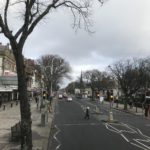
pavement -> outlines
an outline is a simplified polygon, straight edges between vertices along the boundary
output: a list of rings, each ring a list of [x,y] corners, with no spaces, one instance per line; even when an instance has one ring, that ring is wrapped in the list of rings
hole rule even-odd
[[[12,142],[11,137],[11,127],[13,126],[20,121],[20,107],[19,102],[17,106],[16,103],[13,103],[13,107],[12,108],[10,103],[6,103],[8,104],[5,104],[5,110],[3,110],[3,104],[2,107],[0,109],[0,150],[20,150],[20,143],[18,142]],[[45,110],[39,111],[41,110],[37,109],[37,105],[34,99],[31,102],[30,100],[31,107],[31,111],[32,117],[31,115],[32,121],[32,130],[33,146],[33,150],[47,150],[47,148],[49,137],[51,126],[53,118],[53,110],[55,109],[52,109],[50,113],[48,113],[48,121],[45,122],[45,126],[42,126],[41,121],[41,115],[44,111]],[[54,108],[55,102],[56,100],[54,99],[51,107]]]
[[[150,112],[148,116],[149,117],[145,117],[145,113],[144,115],[145,111],[144,108],[132,106],[131,108],[128,104],[128,106],[127,110],[124,110],[124,104],[117,103],[119,104],[115,103],[111,103],[113,104],[111,105],[113,109],[114,109],[126,112],[127,113],[129,113],[137,116],[142,117],[146,119],[150,119]],[[110,102],[106,101],[104,101],[103,104],[110,105]]]
[[[128,113],[138,116],[143,118],[148,119],[150,120],[150,110],[148,116],[149,117],[145,117],[145,113],[144,115],[145,111],[144,108],[138,107],[133,106],[133,107],[130,108],[129,104],[126,111],[125,109],[124,111],[124,104],[118,103],[119,104],[115,103],[111,103],[111,107],[114,109]],[[93,101],[90,100],[92,99],[88,99],[88,101],[93,103],[99,106],[101,106],[106,105],[110,107],[110,102],[108,101],[99,102],[99,99],[97,99]]]

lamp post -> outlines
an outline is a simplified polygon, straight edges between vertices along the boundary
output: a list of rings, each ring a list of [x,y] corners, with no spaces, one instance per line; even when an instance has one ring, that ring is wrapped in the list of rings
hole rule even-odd
[[[42,101],[44,101],[44,105],[47,105],[43,107],[45,108],[45,110],[41,115],[41,125],[44,126],[45,126],[45,123],[48,122],[48,104],[49,106],[48,102],[49,103],[47,99],[46,101],[46,95],[45,94],[47,93],[43,93],[43,89],[42,92],[43,96]],[[55,58],[53,57],[51,61],[51,65],[50,65],[43,67],[42,66],[43,73],[45,77],[47,80],[48,82],[49,80],[49,79],[47,75],[47,71],[46,73],[47,68],[50,68],[50,80],[51,78],[50,85],[50,96],[52,96],[52,81],[53,77],[52,79],[53,71],[53,62]]]
[[[52,96],[53,89],[52,91],[53,82],[52,84],[53,78],[53,63],[55,59],[53,56],[51,63],[51,65],[44,67],[44,72],[47,72],[45,71],[47,70],[45,69],[50,68],[50,79],[51,77],[50,86],[50,96]],[[48,78],[46,74],[46,73],[45,74],[45,76]]]
[[[116,108],[118,108],[119,98],[119,80],[117,80],[117,103]]]
[[[112,108],[113,96],[110,92],[109,94],[109,97],[108,97],[110,105],[109,112],[108,120],[109,122],[113,122],[113,115]],[[109,64],[108,69],[109,67],[111,71],[112,69],[110,65]]]

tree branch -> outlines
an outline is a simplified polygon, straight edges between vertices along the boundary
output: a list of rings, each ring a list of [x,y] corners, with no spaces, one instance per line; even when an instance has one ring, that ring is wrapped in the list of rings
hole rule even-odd
[[[9,4],[10,2],[10,0],[7,0],[5,5],[4,16],[4,22],[7,29],[8,27],[7,16]]]

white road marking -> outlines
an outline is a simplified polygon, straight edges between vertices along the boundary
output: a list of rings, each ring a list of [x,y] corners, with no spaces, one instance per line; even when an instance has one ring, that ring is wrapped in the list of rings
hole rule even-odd
[[[134,143],[130,142],[130,144],[131,144],[144,150],[148,150],[146,149],[145,148],[138,145]]]
[[[120,131],[114,127],[107,123],[105,125],[108,130],[118,133],[120,133]]]
[[[150,150],[150,146],[149,146],[144,143],[150,144],[150,137],[147,136],[142,133],[138,128],[132,127],[127,124],[122,123],[118,124],[112,123],[105,123],[105,125],[107,129],[116,133],[120,134],[123,138],[124,139],[131,144],[144,150]],[[130,138],[130,139],[127,138],[128,134],[132,135],[133,133],[134,137],[136,135],[141,137],[141,139]],[[124,127],[127,129],[125,130],[120,130],[119,128],[117,129],[116,127],[120,127],[118,126]],[[125,133],[129,133],[124,135],[125,134],[122,134],[125,132]]]
[[[120,134],[128,143],[129,141],[123,134]]]
[[[150,149],[150,147],[148,146],[147,146],[141,142],[140,141],[146,142],[150,142],[150,141],[146,140],[138,139],[133,139],[140,144],[141,145],[142,145],[147,148]]]
[[[143,134],[140,130],[141,129],[137,129],[139,133],[143,136],[148,139],[150,139],[150,137]]]
[[[120,131],[124,132],[133,133],[137,133],[137,131],[136,131],[132,128],[130,128],[132,127],[127,124],[123,123],[120,123],[131,131],[123,130]]]
[[[57,141],[58,144],[56,148],[54,149],[57,150],[60,148],[61,144],[61,143],[56,136],[57,136],[57,135],[60,131],[60,130],[57,126],[56,124],[55,127],[57,130],[58,131],[54,134],[53,138]]]

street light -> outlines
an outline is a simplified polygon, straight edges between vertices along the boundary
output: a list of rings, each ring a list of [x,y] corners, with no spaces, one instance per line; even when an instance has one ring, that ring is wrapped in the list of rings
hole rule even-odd
[[[48,66],[43,67],[42,70],[43,68],[43,72],[46,78],[48,79],[46,72],[46,70],[49,66],[50,70],[50,76],[51,74],[50,78],[51,76],[50,89],[50,96],[52,96],[52,82],[53,68],[53,62],[55,58],[54,57],[52,58],[51,67],[50,65]],[[45,121],[47,120],[48,123],[48,110],[45,111],[45,112],[41,114],[41,122],[42,126],[45,126]],[[45,96],[45,92],[44,94],[42,90],[43,98],[43,99],[46,103]],[[48,103],[47,104],[48,106]]]
[[[113,117],[112,106],[113,98],[113,94],[111,93],[109,93],[109,97],[108,97],[110,105],[109,112],[108,120],[109,122],[113,122]],[[108,68],[111,70],[112,70],[111,66],[109,64]]]
[[[46,70],[48,68],[50,68],[50,75],[51,79],[50,86],[50,96],[52,96],[52,91],[53,93],[52,89],[53,83],[52,85],[53,76],[52,78],[53,74],[53,63],[55,59],[53,56],[51,63],[51,65],[44,67],[44,72],[46,72]],[[45,74],[46,78],[47,77],[46,73]]]

